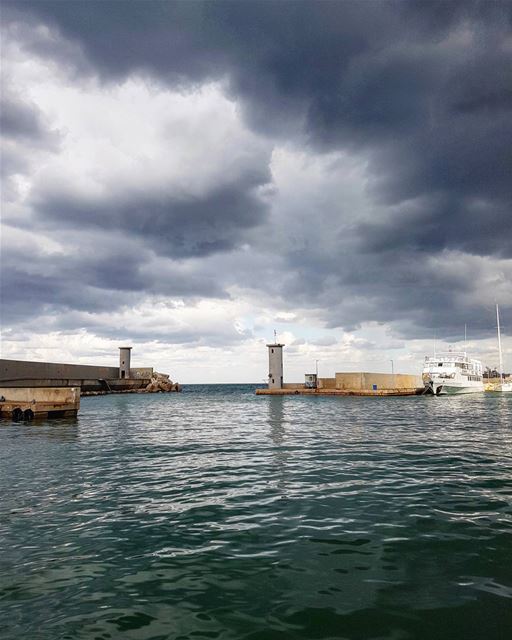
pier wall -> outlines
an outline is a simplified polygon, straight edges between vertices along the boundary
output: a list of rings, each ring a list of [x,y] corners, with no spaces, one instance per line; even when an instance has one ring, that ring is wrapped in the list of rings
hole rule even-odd
[[[292,390],[297,389],[301,389],[305,387],[304,383],[284,383],[282,386],[283,389],[290,389]]]
[[[144,368],[130,368],[130,379],[152,379],[154,371],[152,367],[146,367]]]
[[[0,362],[0,381],[15,381],[21,379],[99,379],[119,378],[119,367],[111,367],[88,365],[81,365],[58,363],[9,360],[2,359]]]
[[[389,374],[365,372],[342,372],[335,374],[335,388],[341,390],[373,390],[376,386],[376,390],[395,389],[408,389],[423,387],[422,377],[418,375],[400,374]]]
[[[14,383],[26,380],[97,380],[101,379],[110,380],[119,378],[119,367],[113,367],[89,365],[42,362],[0,359],[0,383]],[[151,379],[153,372],[153,368],[130,368],[130,378],[139,379]]]
[[[330,389],[358,391],[374,390],[374,384],[379,390],[394,389],[409,389],[423,387],[422,377],[418,375],[400,374],[388,374],[365,372],[337,372],[334,378],[318,378],[318,388],[327,390]]]
[[[335,389],[336,387],[336,378],[318,378],[317,382],[319,390],[320,389]]]

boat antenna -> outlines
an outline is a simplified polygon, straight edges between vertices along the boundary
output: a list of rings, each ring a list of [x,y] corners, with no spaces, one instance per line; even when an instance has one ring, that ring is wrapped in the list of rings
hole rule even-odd
[[[436,341],[437,335],[435,330],[434,335],[434,359],[436,356]]]
[[[464,350],[467,354],[467,325],[465,322],[464,329]]]
[[[274,343],[277,344],[277,333],[275,329],[274,330]]]
[[[502,355],[501,338],[500,331],[499,308],[497,302],[496,305],[497,328],[498,341],[499,357],[499,372],[500,382],[503,383],[503,370]]]

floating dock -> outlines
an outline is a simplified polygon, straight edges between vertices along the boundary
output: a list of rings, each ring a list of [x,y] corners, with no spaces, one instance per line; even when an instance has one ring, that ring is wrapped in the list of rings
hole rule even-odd
[[[0,417],[19,421],[24,420],[28,421],[39,418],[76,417],[80,406],[80,387],[0,387]]]

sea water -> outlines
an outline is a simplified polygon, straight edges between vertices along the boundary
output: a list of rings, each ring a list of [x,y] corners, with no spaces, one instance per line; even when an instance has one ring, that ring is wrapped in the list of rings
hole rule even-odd
[[[5,639],[249,639],[462,639],[512,638],[512,397],[488,394],[440,398],[256,397],[252,385],[187,386],[182,394],[123,395],[83,398],[79,418],[27,423],[0,422],[0,636]]]

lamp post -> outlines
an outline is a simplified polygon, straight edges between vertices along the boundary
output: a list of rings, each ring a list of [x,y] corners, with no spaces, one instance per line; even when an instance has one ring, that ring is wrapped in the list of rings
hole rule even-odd
[[[392,377],[392,382],[393,388],[395,388],[395,384],[394,369],[394,362],[391,358],[390,363],[391,361]]]

